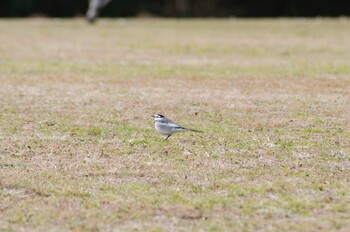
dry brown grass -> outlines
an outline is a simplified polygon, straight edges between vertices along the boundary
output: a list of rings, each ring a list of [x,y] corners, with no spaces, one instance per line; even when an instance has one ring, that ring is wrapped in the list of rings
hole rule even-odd
[[[350,41],[349,21],[345,19],[325,20],[102,20],[92,27],[81,20],[32,20],[0,20],[0,140],[0,230],[11,231],[96,231],[129,230],[174,231],[181,230],[208,231],[241,230],[284,231],[288,230],[313,231],[350,230],[350,224],[350,106]],[[175,135],[166,142],[154,130],[150,115],[161,112],[182,125],[204,130],[203,134],[184,133]]]

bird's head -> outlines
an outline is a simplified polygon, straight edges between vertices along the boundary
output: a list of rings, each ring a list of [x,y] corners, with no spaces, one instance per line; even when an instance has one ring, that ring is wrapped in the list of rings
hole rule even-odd
[[[155,121],[157,121],[161,120],[165,118],[164,116],[160,114],[157,114],[152,116],[153,117]]]

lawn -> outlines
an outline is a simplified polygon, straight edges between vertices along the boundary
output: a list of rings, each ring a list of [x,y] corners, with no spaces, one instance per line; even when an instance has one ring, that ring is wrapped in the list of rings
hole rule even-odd
[[[90,26],[82,19],[52,19],[0,20],[0,231],[270,231],[350,231],[350,20],[345,18],[335,19],[251,19],[193,20],[131,19],[101,20]],[[155,131],[151,115],[161,113],[184,126],[204,131],[204,133],[185,132],[176,134],[167,141]]]

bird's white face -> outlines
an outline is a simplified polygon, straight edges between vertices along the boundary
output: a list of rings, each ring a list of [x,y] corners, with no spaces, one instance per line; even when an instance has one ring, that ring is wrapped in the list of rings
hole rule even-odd
[[[151,116],[153,117],[155,121],[159,121],[165,118],[163,117],[165,116],[158,114]]]

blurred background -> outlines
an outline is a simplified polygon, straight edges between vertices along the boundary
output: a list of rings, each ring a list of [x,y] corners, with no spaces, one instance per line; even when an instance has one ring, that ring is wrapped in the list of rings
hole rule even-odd
[[[275,17],[279,16],[296,17],[331,16],[343,16],[350,15],[350,0],[113,0],[109,1],[103,0],[91,0],[97,2],[104,2],[98,3],[91,7],[100,8],[96,11],[103,9],[100,13],[100,17],[124,17],[147,16],[172,17]],[[89,6],[90,1],[86,0],[0,0],[0,17],[24,17],[31,16],[64,17],[73,17],[85,15]]]

